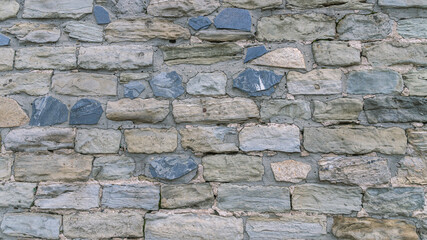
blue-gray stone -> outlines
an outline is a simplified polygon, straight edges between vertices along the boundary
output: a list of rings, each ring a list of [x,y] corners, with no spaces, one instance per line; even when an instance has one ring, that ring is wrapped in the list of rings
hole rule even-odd
[[[69,124],[72,125],[90,125],[97,124],[103,112],[103,110],[100,102],[95,100],[89,99],[81,99],[71,108],[70,115],[70,119]]]
[[[145,90],[145,86],[140,82],[136,81],[133,81],[124,85],[124,96],[127,98],[133,99],[137,97]]]
[[[261,71],[256,70],[249,68],[240,74],[237,78],[233,80],[233,87],[237,88],[247,93],[251,96],[268,96],[272,94],[275,90],[273,86],[277,84],[281,81],[282,77],[281,75],[277,75],[272,71],[261,70]]]
[[[362,71],[354,72],[350,73],[347,83],[347,93],[352,94],[390,94],[394,93],[396,94],[401,92],[403,88],[403,81],[401,76],[396,72],[389,70],[370,70],[366,71]]]
[[[235,8],[227,8],[222,11],[222,12],[218,14],[214,20],[214,24],[216,28],[221,29],[232,29],[246,31],[251,31],[251,16],[248,10]]]
[[[0,46],[8,46],[10,43],[10,38],[9,38],[6,36],[2,34],[0,34]]]
[[[47,97],[36,98],[32,104],[32,115],[30,121],[30,126],[49,126],[62,123],[67,121],[68,117],[68,111],[67,106],[57,99],[50,96],[45,96]]]
[[[264,45],[260,46],[249,48],[247,50],[246,56],[244,62],[245,63],[246,63],[265,54],[268,52]]]
[[[105,24],[109,24],[111,22],[110,20],[109,13],[101,6],[95,6],[93,11],[97,24],[101,25]]]
[[[197,31],[203,29],[208,29],[212,22],[211,21],[208,17],[202,16],[198,16],[200,17],[191,18],[188,23],[190,27]]]
[[[167,73],[165,72],[160,73],[151,80],[149,82],[155,96],[159,97],[170,98],[175,98],[181,95],[185,92],[184,88],[182,85],[182,79],[180,75],[178,75],[175,71]]]
[[[150,162],[149,170],[152,176],[156,178],[167,180],[173,180],[181,177],[191,172],[196,169],[197,169],[198,165],[191,157],[187,159],[188,158],[172,157],[160,157]]]

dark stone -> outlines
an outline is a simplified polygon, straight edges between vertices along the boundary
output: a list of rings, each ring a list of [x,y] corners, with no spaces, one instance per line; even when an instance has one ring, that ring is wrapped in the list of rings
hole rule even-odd
[[[0,46],[8,46],[10,43],[10,38],[9,38],[6,36],[2,34],[0,34]]]
[[[248,10],[235,8],[226,8],[218,14],[214,20],[215,27],[219,29],[232,29],[246,31],[250,32],[251,30],[251,16]]]
[[[212,24],[211,20],[207,17],[203,16],[198,16],[200,17],[195,17],[190,19],[188,23],[190,27],[197,31],[203,29],[208,29],[211,24]]]
[[[95,6],[93,11],[97,24],[101,25],[105,24],[109,24],[111,22],[110,20],[109,13],[101,6]]]
[[[97,124],[103,112],[103,110],[100,102],[90,99],[81,99],[71,108],[70,115],[70,119],[69,124],[72,125],[92,125]]]
[[[34,126],[49,126],[66,122],[68,118],[68,111],[67,106],[57,99],[50,96],[45,96],[47,97],[36,98],[32,104],[32,114],[29,125]]]
[[[160,157],[150,162],[149,170],[152,176],[156,178],[167,180],[173,180],[181,177],[191,172],[196,169],[197,169],[198,165],[191,157],[187,159],[183,158],[175,157]]]
[[[135,81],[129,83],[124,85],[124,96],[127,98],[133,99],[137,97],[145,90],[145,87],[141,82]]]
[[[181,95],[185,92],[184,88],[182,85],[182,79],[180,75],[178,75],[175,71],[167,73],[165,72],[160,73],[151,80],[150,81],[150,85],[153,91],[154,95],[158,97],[171,98],[175,98]]]
[[[272,94],[275,90],[273,86],[277,84],[281,81],[282,76],[276,75],[273,71],[269,71],[263,70],[259,71],[249,68],[240,74],[237,78],[233,80],[233,87],[237,88],[247,93],[251,96],[268,96]]]
[[[260,46],[249,48],[247,50],[246,56],[244,62],[245,63],[246,63],[265,54],[268,52],[264,45]]]

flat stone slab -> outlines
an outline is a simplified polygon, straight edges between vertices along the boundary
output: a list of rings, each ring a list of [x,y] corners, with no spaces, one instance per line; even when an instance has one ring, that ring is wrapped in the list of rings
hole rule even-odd
[[[199,184],[182,184],[166,185],[162,185],[161,190],[161,208],[165,208],[170,209],[191,207],[192,208],[209,208],[213,206],[214,202],[214,196],[212,188],[209,183],[203,183]]]
[[[211,24],[212,24],[211,20],[207,17],[203,16],[199,16],[199,17],[190,18],[188,22],[189,26],[193,28],[193,29],[197,31],[203,29],[208,29]]]
[[[325,95],[342,94],[342,82],[341,80],[343,75],[341,70],[337,69],[317,69],[311,71],[307,73],[302,73],[294,71],[289,72],[287,76],[287,84],[290,94],[297,95]]]
[[[380,13],[374,13],[376,14],[365,15],[353,14],[349,14],[345,16],[342,20],[340,20],[337,26],[337,32],[342,40],[375,40],[384,39],[391,34],[394,22],[386,14]]]
[[[197,169],[198,165],[192,158],[172,157],[160,157],[150,161],[149,170],[152,176],[152,177],[161,179],[166,180],[174,180],[179,178]]]
[[[124,98],[117,101],[107,101],[106,116],[107,118],[114,121],[132,121],[136,123],[157,123],[162,121],[166,118],[169,113],[169,101],[165,100],[158,100],[153,98],[145,99],[137,98],[132,100]]]
[[[100,180],[111,180],[128,179],[132,177],[135,169],[135,162],[132,158],[124,156],[103,156],[94,159],[93,166],[92,175],[95,179]]]
[[[270,164],[271,169],[273,172],[275,180],[281,182],[288,182],[297,183],[302,181],[306,179],[308,174],[311,170],[311,166],[308,164],[300,162],[293,160],[284,160],[286,161],[279,162],[275,162]]]
[[[141,184],[125,184],[121,185],[113,184],[108,184],[103,186],[103,192],[101,202],[102,207],[118,209],[123,208],[130,208],[150,210],[158,210],[159,206],[160,196],[160,189],[158,186]]]
[[[27,47],[25,48],[19,49],[16,51],[15,64],[15,68],[21,70],[27,69],[44,70],[49,70],[53,69],[58,70],[70,70],[76,68],[76,47]]]
[[[106,129],[99,129],[93,128],[91,129],[79,129],[76,135],[75,148],[76,152],[79,152],[84,154],[117,153],[119,150],[122,136],[120,130]]]
[[[125,130],[124,134],[128,152],[133,153],[144,153],[148,154],[170,152],[174,152],[178,145],[178,133],[175,128],[165,129],[145,128],[139,129]]]
[[[237,144],[237,131],[235,128],[221,127],[213,127],[191,126],[187,126],[184,128],[179,130],[181,137],[181,144],[183,148],[189,148],[196,152],[212,152],[216,153],[231,152],[236,152],[239,150]]]
[[[399,94],[403,89],[403,82],[402,78],[400,74],[396,72],[388,70],[372,70],[366,71],[351,72],[348,77],[347,82],[347,93],[352,94]]]
[[[0,185],[0,207],[6,208],[8,207],[25,208],[29,208],[32,206],[34,199],[34,194],[37,187],[37,183],[27,183],[11,182],[7,182],[4,184]]]
[[[251,30],[251,16],[249,11],[247,10],[235,8],[226,8],[220,12],[215,18],[214,20],[214,24],[217,29],[230,29],[241,30],[250,32]]]
[[[67,32],[69,37],[72,38],[78,39],[79,41],[88,42],[102,42],[104,38],[103,29],[103,27],[93,23],[83,22],[73,21],[68,22],[64,23],[64,31]]]
[[[50,43],[57,42],[61,35],[61,30],[57,26],[53,24],[33,23],[24,22],[22,23],[17,23],[11,27],[7,28],[5,32],[15,35],[20,41],[38,43]]]
[[[361,49],[352,46],[348,42],[342,41],[317,41],[312,44],[313,55],[316,63],[320,65],[331,66],[349,66],[356,65],[360,64],[361,59],[360,55]]]
[[[186,85],[187,93],[194,95],[208,96],[221,95],[225,95],[226,93],[227,76],[222,72],[216,71],[218,72],[206,73],[199,73],[194,77],[189,80]]]
[[[4,95],[24,93],[33,96],[38,96],[47,94],[49,92],[51,79],[53,71],[49,70],[43,71],[33,71],[26,73],[21,73],[5,74],[0,77],[0,84],[2,87],[0,90],[0,95]],[[0,49],[0,53],[4,59],[9,55]],[[0,59],[0,71],[2,68],[2,62]],[[12,60],[14,54],[12,50]]]
[[[117,77],[113,75],[89,73],[78,72],[76,73],[56,73],[52,78],[52,90],[57,93],[62,95],[81,96],[117,96]]]
[[[261,119],[266,122],[274,122],[277,118],[278,120],[290,118],[291,119],[311,119],[311,111],[309,102],[302,100],[292,100],[276,99],[271,100],[266,100],[261,103],[261,107],[260,111]]]
[[[0,227],[3,233],[10,236],[19,237],[32,237],[48,239],[57,239],[59,238],[61,223],[61,215],[46,214],[38,213],[6,213],[3,218],[3,220]]]
[[[147,13],[152,16],[171,17],[181,17],[203,15],[208,15],[215,11],[221,5],[219,0],[187,0],[169,1],[155,0],[151,0],[147,8]]]
[[[124,97],[131,98],[129,99],[134,99],[138,97],[145,89],[145,87],[141,82],[135,81],[133,81],[126,84],[124,84]]]
[[[23,18],[72,18],[77,19],[83,16],[92,12],[93,6],[93,0],[77,0],[70,2],[67,0],[46,0],[42,1],[36,0],[29,0],[25,2],[24,7]]]

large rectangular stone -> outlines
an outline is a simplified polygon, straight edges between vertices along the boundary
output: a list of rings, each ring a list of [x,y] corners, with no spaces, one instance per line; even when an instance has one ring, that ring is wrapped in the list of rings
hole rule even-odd
[[[0,90],[0,95],[4,95],[25,93],[33,96],[44,95],[49,92],[50,84],[50,80],[53,72],[48,70],[44,71],[34,71],[26,73],[18,73],[8,74],[0,76],[0,84],[2,87]]]
[[[408,139],[408,143],[415,147],[416,150],[422,152],[427,152],[427,129],[425,128],[421,128],[419,129],[408,129],[407,131]]]
[[[291,100],[276,99],[272,100],[267,100],[262,102],[260,112],[261,118],[263,121],[270,122],[268,121],[274,122],[277,120],[281,121],[283,119],[310,119],[311,117],[310,103],[308,101],[298,100]]]
[[[363,109],[363,101],[358,99],[348,98],[340,98],[325,102],[318,101],[314,101],[314,105],[313,120],[320,122],[333,121],[342,122],[353,122],[358,120],[359,115]]]
[[[297,95],[325,95],[338,94],[342,93],[342,71],[338,69],[320,69],[316,70],[313,70],[307,73],[302,73],[294,71],[289,72],[287,76],[287,83],[288,89],[290,94]]]
[[[9,179],[11,175],[11,171],[14,158],[12,154],[0,154],[0,181]],[[1,142],[1,138],[0,140]]]
[[[219,0],[172,0],[168,1],[158,0],[151,0],[149,5],[147,8],[147,13],[152,16],[172,17],[176,17],[197,16],[202,15],[200,16],[208,15],[217,9],[221,5]]]
[[[36,213],[6,213],[3,218],[3,220],[1,223],[1,231],[5,234],[10,236],[19,237],[31,237],[47,239],[59,239],[60,230],[62,217],[59,215]]]
[[[390,42],[381,42],[383,43],[378,43],[367,46],[364,48],[363,53],[368,59],[368,60],[373,66],[377,67],[395,65],[406,64],[410,64],[423,66],[427,66],[427,58],[424,57],[427,55],[427,44],[421,43],[412,43]]]
[[[34,199],[34,195],[37,185],[36,183],[27,183],[9,182],[0,185],[0,207],[11,207],[26,208],[30,208],[32,204]]]
[[[101,203],[102,206],[108,208],[135,208],[149,210],[158,210],[159,206],[160,196],[160,189],[158,186],[142,184],[125,184],[123,185],[109,184],[103,186],[103,191]]]
[[[413,18],[409,19],[405,19],[398,21],[397,32],[398,30],[399,36],[400,35],[405,38],[423,38],[427,38],[427,34],[425,31],[426,27],[427,29],[427,24],[424,18]]]
[[[317,64],[327,66],[347,66],[356,65],[360,64],[361,59],[360,54],[361,50],[355,47],[351,46],[348,42],[338,41],[318,41],[313,43],[312,48],[315,61]]]
[[[168,209],[189,207],[194,208],[211,208],[214,203],[214,195],[211,187],[209,183],[202,183],[200,184],[183,184],[175,185],[177,184],[166,185],[162,185],[161,190],[161,208],[168,208]]]
[[[87,154],[114,153],[116,153],[119,151],[121,140],[121,131],[117,130],[109,129],[99,129],[94,128],[90,129],[77,129],[75,148],[76,152]]]
[[[314,1],[310,0],[287,0],[287,7],[294,8],[308,9],[315,8],[320,8],[324,7],[336,9],[351,10],[372,10],[373,6],[373,4],[368,2],[365,0],[339,0],[335,1],[325,0],[318,0]]]
[[[212,152],[217,153],[232,152],[236,152],[239,150],[237,144],[237,129],[229,127],[213,127],[191,126],[187,126],[184,128],[179,130],[181,137],[181,144],[183,148],[189,148],[196,152]]]
[[[378,4],[381,6],[390,7],[407,8],[411,7],[416,8],[427,8],[427,2],[426,2],[423,0],[379,0]]]
[[[11,71],[13,68],[15,53],[15,51],[11,48],[0,48],[0,56],[2,56],[2,58],[0,60],[0,71]]]
[[[103,156],[99,157],[94,160],[93,165],[92,176],[97,180],[109,180],[128,179],[132,177],[135,169],[135,161],[131,158],[124,155],[120,156],[109,155],[107,156]]]
[[[54,75],[52,79],[52,90],[58,94],[68,95],[75,96],[117,96],[117,77],[113,75],[98,74],[90,73],[81,73],[59,73]]]
[[[403,75],[403,77],[405,85],[409,90],[409,95],[412,96],[427,96],[427,72],[426,70],[422,70],[416,71],[418,70],[413,70]]]
[[[127,130],[126,129],[124,133],[128,152],[133,153],[148,153],[146,154],[169,152],[174,152],[178,145],[178,131],[174,128],[166,129],[146,128],[142,128],[138,129]]]
[[[98,25],[94,23],[89,22],[75,21],[70,21],[63,24],[64,30],[64,32],[67,32],[70,38],[74,38],[80,40],[78,41],[87,42],[102,42],[104,37],[104,32],[103,34],[104,29],[102,25]]]
[[[92,13],[93,4],[93,0],[75,0],[71,1],[65,0],[42,0],[44,1],[36,0],[26,0],[24,6],[23,18],[72,18],[77,19],[81,17],[86,14]]]
[[[132,100],[127,98],[124,98],[117,101],[109,101],[107,104],[106,113],[106,117],[111,120],[116,121],[132,121],[138,123],[155,123],[163,121],[169,113],[169,105],[170,105],[168,100],[159,100],[152,98],[148,99],[144,99],[138,98]]]
[[[347,93],[350,94],[398,94],[402,91],[403,87],[403,82],[402,78],[400,74],[394,71],[388,70],[369,70],[367,71],[361,71],[351,72],[348,77],[347,82]]]
[[[419,156],[410,157],[412,156],[406,156],[399,161],[398,170],[396,178],[398,183],[405,184],[427,185],[427,162],[422,152]]]
[[[45,69],[68,70],[73,69],[77,67],[76,60],[76,47],[29,47],[27,48],[18,49],[16,53],[15,64],[15,69]]]

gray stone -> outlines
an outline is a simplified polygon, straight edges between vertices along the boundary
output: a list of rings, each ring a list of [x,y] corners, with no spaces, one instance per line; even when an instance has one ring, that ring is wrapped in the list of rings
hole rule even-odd
[[[174,152],[178,145],[178,131],[174,128],[167,129],[145,128],[137,129],[127,130],[126,129],[124,133],[127,146],[127,151],[130,153],[144,153],[148,154],[170,152]]]
[[[427,130],[426,128],[422,128],[420,129],[408,129],[407,131],[408,139],[408,143],[415,147],[416,150],[422,152],[427,152]]]
[[[388,15],[381,13],[375,13],[377,14],[365,15],[351,14],[347,15],[338,23],[337,27],[337,31],[340,36],[340,39],[345,40],[374,40],[383,39],[387,37],[392,31],[393,25],[393,21],[389,19]]]
[[[203,16],[198,16],[200,17],[194,17],[189,19],[188,23],[190,27],[197,31],[203,29],[208,29],[211,24],[212,24],[211,20],[207,17]]]
[[[217,29],[229,29],[240,30],[250,32],[251,30],[251,25],[252,25],[250,12],[248,10],[236,8],[225,8],[216,16],[214,20],[214,24]]]
[[[233,80],[233,87],[237,88],[249,94],[249,96],[268,96],[272,94],[275,90],[274,85],[277,85],[281,80],[283,76],[275,74],[273,71],[260,70],[260,71],[252,69],[253,68],[248,68],[238,75],[238,77]]]
[[[412,96],[427,96],[427,71],[423,70],[413,70],[403,75],[403,77],[405,85],[409,90],[409,95]]]
[[[365,47],[363,51],[363,55],[367,57],[369,62],[374,66],[385,66],[405,64],[411,64],[416,65],[427,66],[427,59],[424,57],[427,53],[427,44],[419,43],[413,43],[391,42],[383,42],[370,45]]]
[[[145,89],[145,86],[140,82],[136,81],[132,81],[124,85],[124,97],[128,98],[133,99],[137,98]]]
[[[246,54],[244,61],[244,63],[246,63],[250,61],[259,57],[260,57],[268,52],[264,45],[259,46],[253,47],[247,49]]]
[[[232,211],[244,211],[267,212],[283,212],[291,209],[290,200],[290,193],[288,187],[268,186],[249,186],[226,184],[222,184],[218,187],[217,206],[221,209]]]
[[[150,210],[158,210],[159,206],[160,196],[160,189],[158,186],[142,184],[129,184],[121,185],[109,184],[103,186],[102,197],[101,203],[102,207],[111,208],[132,208]]]
[[[30,121],[27,115],[21,107],[14,99],[5,97],[0,97],[0,113],[1,111],[0,120],[0,128],[15,127],[21,126],[26,124]]]
[[[103,25],[107,24],[111,22],[110,19],[108,11],[104,10],[106,9],[101,6],[97,5],[93,7],[93,13],[96,21],[98,25]]]
[[[218,0],[175,0],[169,1],[155,0],[151,0],[149,5],[147,9],[147,13],[152,16],[171,17],[183,17],[187,16],[208,15],[216,10],[221,5]]]
[[[70,113],[70,117],[69,124],[72,125],[96,125],[98,122],[103,112],[103,110],[100,102],[92,99],[81,99],[71,108]]]
[[[119,130],[107,129],[99,129],[93,128],[91,129],[79,129],[77,130],[75,146],[75,150],[80,153],[88,154],[107,153],[117,153],[120,147],[121,137],[121,133]]]
[[[253,38],[253,34],[249,32],[230,30],[203,30],[195,34],[196,37],[202,40],[213,42],[232,42],[242,40],[248,40]]]
[[[35,191],[37,187],[37,183],[25,183],[11,182],[7,182],[0,185],[0,207],[8,207],[27,208],[31,208],[34,198]]]
[[[185,90],[182,84],[182,78],[177,72],[173,71],[174,72],[168,72],[170,73],[163,72],[157,75],[152,79],[149,82],[152,89],[154,95],[158,97],[169,98],[176,98],[181,95],[185,92]]]
[[[110,101],[107,103],[106,116],[109,119],[115,121],[125,121],[129,120],[138,123],[155,123],[163,121],[169,113],[169,101],[165,100],[157,100],[153,98],[145,99],[137,98],[133,100],[124,98],[126,99],[121,99],[115,102]]]
[[[226,90],[227,76],[223,72],[217,71],[218,72],[206,73],[199,73],[194,77],[189,80],[186,85],[187,93],[194,95],[208,96],[213,95],[226,95]]]
[[[396,176],[398,183],[405,184],[427,185],[427,161],[424,155],[420,153],[420,156],[410,157],[412,156],[406,156],[399,162],[397,176]]]
[[[12,165],[14,158],[12,154],[0,154],[0,181],[7,180],[10,178],[11,174]]]
[[[406,19],[398,21],[398,23],[397,30],[400,35],[405,38],[427,38],[427,22],[425,18],[415,18],[411,19]]]
[[[19,49],[16,51],[15,64],[15,68],[20,70],[23,69],[47,69],[64,70],[68,70],[76,68],[76,47],[28,47],[26,48]]]
[[[94,179],[99,180],[111,180],[128,179],[132,177],[135,169],[135,163],[133,159],[129,157],[123,156],[103,156],[94,159],[93,166],[92,175]]]
[[[355,121],[358,119],[359,115],[363,109],[363,101],[358,99],[346,98],[340,98],[326,102],[314,101],[314,106],[313,119],[316,121],[323,122],[327,121],[348,122]]]
[[[198,167],[197,163],[190,157],[190,158],[185,157],[185,158],[177,156],[173,156],[171,157],[162,157],[156,158],[149,163],[149,170],[152,177],[164,180],[174,180],[179,178],[197,169]]]
[[[117,2],[116,1],[115,6],[119,14],[125,16],[131,16],[138,15],[144,12],[145,12],[146,9],[149,3],[149,1],[145,0],[121,0]]]
[[[71,22],[66,22],[64,25],[64,31],[68,33],[69,33],[69,37],[74,38],[80,41],[87,42],[102,42],[103,40],[103,28],[100,26],[88,22],[84,22],[70,21]]]
[[[169,209],[189,207],[194,208],[210,208],[214,203],[214,195],[211,187],[209,183],[202,183],[200,184],[190,184],[168,185],[162,185],[161,190],[161,208],[165,208]]]
[[[328,0],[317,0],[314,2],[311,0],[288,0],[286,6],[292,8],[300,8],[304,9],[319,8],[324,8],[322,7],[343,10],[371,10],[373,9],[373,5],[371,1],[361,0],[332,0],[334,1]]]
[[[278,162],[274,162],[270,164],[271,169],[273,173],[275,180],[279,182],[288,182],[297,183],[302,181],[306,179],[308,174],[311,170],[311,166],[308,164],[300,162],[293,160],[284,160],[286,161]]]
[[[19,3],[14,0],[2,0],[2,7],[0,10],[0,21],[6,20],[7,19],[16,17],[20,7]]]
[[[381,6],[390,7],[403,7],[401,8],[408,7],[412,7],[427,8],[427,3],[423,0],[379,0],[378,4]]]
[[[196,152],[212,152],[216,153],[231,152],[235,152],[239,151],[237,144],[237,132],[236,128],[222,127],[213,127],[191,126],[187,126],[184,128],[179,130],[181,137],[181,144],[183,148],[189,148]]]
[[[316,63],[320,65],[331,66],[347,66],[356,65],[360,64],[361,60],[360,55],[361,50],[357,48],[351,46],[348,42],[338,41],[318,41],[313,43],[312,47],[314,58]]]
[[[307,73],[302,73],[294,71],[290,71],[287,76],[287,83],[288,89],[290,94],[297,95],[323,95],[340,94],[342,91],[342,84],[341,80],[342,76],[342,71],[338,69],[319,69],[317,70],[313,70]]]
[[[292,196],[292,210],[299,210],[311,212],[318,212],[330,214],[349,214],[360,211],[362,207],[362,189],[358,187],[338,186],[318,184],[306,184],[295,186]]]
[[[15,51],[11,48],[0,48],[0,55],[2,56],[0,59],[0,71],[8,71],[12,70],[14,65]]]
[[[46,214],[38,213],[8,213],[4,215],[3,220],[1,224],[1,229],[3,233],[10,236],[21,237],[33,237],[47,239],[59,239],[60,230],[62,217],[59,215]]]
[[[294,119],[310,119],[311,117],[310,103],[306,101],[300,100],[289,100],[276,99],[272,100],[266,100],[261,103],[261,107],[260,112],[262,120],[268,122],[269,120],[273,122],[277,119],[289,118]]]
[[[76,96],[100,96],[104,95],[109,96],[117,96],[117,77],[113,75],[98,74],[92,73],[86,73],[80,72],[78,73],[59,73],[54,75],[52,79],[52,90],[58,94]]]
[[[14,35],[21,41],[31,42],[36,43],[51,43],[56,42],[59,40],[61,33],[60,29],[53,24],[33,23],[22,22],[24,23],[17,23],[11,27],[10,27],[5,30],[6,32]]]
[[[121,73],[120,76],[120,82],[121,84],[128,83],[132,81],[138,81],[145,80],[150,78],[150,74],[146,73]]]
[[[204,169],[203,176],[206,181],[223,182],[242,182],[261,181],[264,173],[264,168],[262,164],[262,158],[255,156],[250,156],[239,154],[235,155],[213,155],[207,156],[202,158],[202,164]]]
[[[347,93],[352,94],[398,94],[402,91],[403,87],[403,82],[402,78],[400,74],[396,72],[388,70],[369,70],[367,71],[363,71],[351,72],[348,77],[347,82]]]
[[[26,73],[19,73],[7,74],[0,76],[0,84],[2,87],[0,90],[0,95],[4,95],[24,93],[33,96],[45,95],[49,92],[50,84],[50,80],[52,75],[52,71],[33,71]],[[3,57],[6,55],[2,55]],[[1,55],[1,48],[0,53]]]
[[[45,96],[47,97],[36,98],[32,104],[32,113],[29,125],[34,126],[50,126],[60,124],[66,122],[68,119],[68,109],[66,105],[59,100],[50,96]]]
[[[283,4],[283,0],[271,0],[267,1],[261,0],[224,0],[224,3],[226,3],[238,8],[251,9],[251,10],[260,8],[263,9],[268,9],[278,7]]]
[[[36,0],[26,0],[24,6],[23,18],[71,18],[78,19],[84,15],[92,12],[93,4],[93,0],[77,0],[70,2],[66,0],[42,0],[44,1]]]
[[[306,66],[304,56],[298,48],[286,47],[284,48],[280,48],[269,52],[258,58],[250,62],[254,65],[258,65],[263,66],[283,68],[290,69],[306,69]]]

